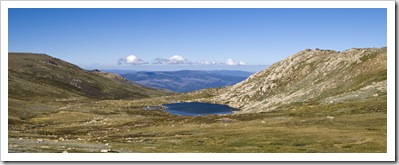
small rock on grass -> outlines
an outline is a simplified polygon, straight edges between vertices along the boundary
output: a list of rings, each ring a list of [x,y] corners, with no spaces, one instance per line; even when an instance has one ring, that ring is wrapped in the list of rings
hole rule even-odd
[[[99,152],[104,153],[106,153],[110,150],[108,149],[103,149]]]

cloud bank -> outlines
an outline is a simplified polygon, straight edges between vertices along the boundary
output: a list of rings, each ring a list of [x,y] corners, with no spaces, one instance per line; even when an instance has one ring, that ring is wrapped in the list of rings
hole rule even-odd
[[[242,65],[246,65],[246,63],[242,61],[237,62],[230,58],[226,60],[225,64],[231,66]]]
[[[211,61],[203,60],[201,61],[196,62],[196,64],[203,65],[214,65],[221,64],[214,61]]]
[[[152,61],[152,64],[168,64],[172,65],[181,64],[192,64],[194,63],[189,61],[183,57],[179,55],[174,55],[172,56],[171,57],[167,59],[161,58],[157,58]]]
[[[167,58],[156,58],[152,60],[151,64],[158,65],[165,65],[163,64],[172,65],[183,65],[181,64],[188,65],[222,65],[237,66],[246,65],[246,63],[242,61],[234,61],[233,59],[229,58],[224,62],[220,62],[204,60],[200,61],[192,62],[180,55],[174,55],[170,57],[166,59]],[[134,55],[131,55],[118,59],[118,65],[124,64],[137,65],[145,64],[149,64],[149,62],[146,62]]]
[[[171,57],[170,57],[168,61],[168,64],[192,64],[192,62],[191,62],[179,55],[175,55]]]
[[[126,64],[135,65],[148,64],[148,62],[144,62],[144,61],[138,58],[134,55],[131,55],[118,59],[118,65],[120,65],[124,63]]]

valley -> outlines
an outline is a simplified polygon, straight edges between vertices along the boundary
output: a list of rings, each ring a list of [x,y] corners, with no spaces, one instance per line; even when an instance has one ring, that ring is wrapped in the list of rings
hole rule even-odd
[[[164,90],[150,88],[127,81],[118,75],[97,71],[85,71],[71,64],[43,55],[21,55],[22,59],[12,58],[13,54],[9,54],[8,147],[8,152],[84,153],[89,152],[152,153],[382,153],[387,152],[387,123],[386,48],[366,48],[362,49],[352,49],[342,52],[323,50],[304,50],[279,62],[239,83],[231,86],[198,90],[179,94]],[[174,102],[199,102],[225,104],[240,109],[232,114],[193,116],[173,115],[161,109],[147,110],[145,108]]]

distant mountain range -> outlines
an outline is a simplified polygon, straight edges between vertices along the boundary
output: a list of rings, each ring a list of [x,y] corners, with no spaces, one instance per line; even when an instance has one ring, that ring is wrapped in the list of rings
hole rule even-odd
[[[124,77],[129,80],[139,84],[155,88],[166,89],[176,92],[189,92],[202,89],[209,88],[215,88],[233,85],[248,78],[252,73],[250,72],[231,70],[200,71],[198,70],[182,70],[180,71],[140,71],[128,73],[120,74]]]

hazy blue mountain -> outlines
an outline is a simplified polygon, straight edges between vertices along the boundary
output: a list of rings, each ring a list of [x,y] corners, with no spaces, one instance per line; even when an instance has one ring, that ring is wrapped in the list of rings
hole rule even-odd
[[[167,89],[176,92],[188,92],[208,88],[212,88],[228,86],[233,85],[244,80],[249,77],[253,73],[249,72],[230,70],[201,71],[196,70],[183,70],[179,71],[140,71],[131,73],[121,74],[125,78],[136,83],[151,87],[158,88]]]

